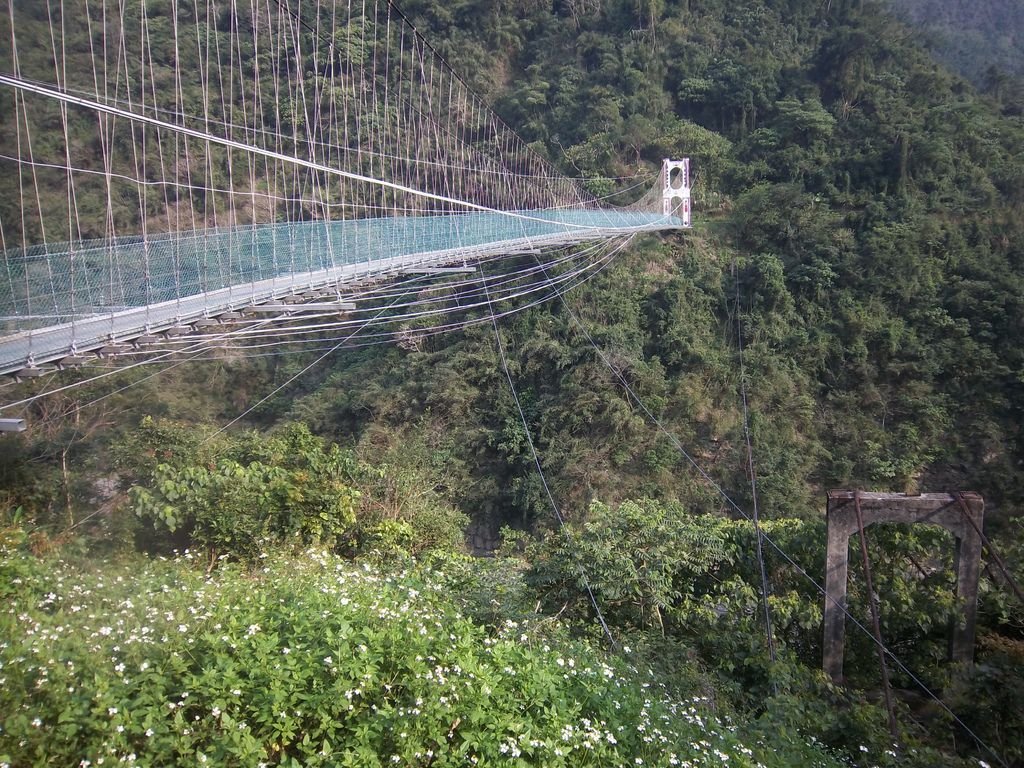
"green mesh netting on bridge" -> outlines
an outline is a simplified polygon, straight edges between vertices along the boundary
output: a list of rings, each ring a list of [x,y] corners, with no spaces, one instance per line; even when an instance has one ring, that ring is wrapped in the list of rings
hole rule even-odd
[[[0,300],[0,316],[7,332],[51,326],[78,317],[149,305],[279,277],[283,288],[300,276],[352,264],[365,263],[401,256],[442,252],[471,258],[477,249],[502,243],[563,236],[572,241],[587,233],[605,237],[609,231],[682,224],[648,212],[578,211],[524,211],[512,216],[496,213],[474,213],[434,216],[374,218],[338,221],[317,221],[202,230],[99,241],[53,243],[5,251]]]

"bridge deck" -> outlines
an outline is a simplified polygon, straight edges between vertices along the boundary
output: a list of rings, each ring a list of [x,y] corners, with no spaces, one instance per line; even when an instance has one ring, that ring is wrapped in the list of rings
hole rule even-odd
[[[31,364],[39,365],[117,341],[130,339],[199,318],[312,288],[358,280],[414,266],[432,266],[540,247],[552,247],[611,237],[643,229],[657,230],[681,227],[681,219],[644,213],[572,210],[519,212],[527,219],[486,213],[277,224],[59,244],[7,251],[4,255],[7,276],[0,286],[0,374],[15,372]]]

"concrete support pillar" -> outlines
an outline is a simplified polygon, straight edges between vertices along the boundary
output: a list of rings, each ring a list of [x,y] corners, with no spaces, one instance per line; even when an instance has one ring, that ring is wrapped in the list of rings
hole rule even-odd
[[[848,569],[849,539],[850,534],[845,524],[846,518],[841,519],[829,508],[827,512],[827,540],[824,621],[823,668],[832,679],[838,681],[843,678],[843,664],[845,637],[846,604]]]
[[[956,539],[954,566],[957,575],[956,594],[961,613],[951,629],[949,656],[954,662],[972,663],[973,657],[977,609],[977,599],[980,573],[982,542],[977,530],[981,530],[983,521],[983,503],[973,505],[964,503],[964,513],[972,517],[978,528],[966,523]]]

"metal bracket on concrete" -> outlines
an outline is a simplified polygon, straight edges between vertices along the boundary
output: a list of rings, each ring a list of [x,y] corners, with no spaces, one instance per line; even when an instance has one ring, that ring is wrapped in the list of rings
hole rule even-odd
[[[112,342],[98,349],[97,353],[101,358],[105,358],[133,351],[133,347],[129,344],[117,342]]]
[[[37,366],[31,365],[16,372],[16,377],[20,379],[34,378],[38,378],[54,372],[58,369],[53,366]]]

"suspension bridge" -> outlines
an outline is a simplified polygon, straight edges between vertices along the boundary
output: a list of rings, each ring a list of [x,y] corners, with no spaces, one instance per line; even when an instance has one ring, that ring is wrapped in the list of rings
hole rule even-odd
[[[637,202],[618,208],[586,191],[585,180],[568,178],[502,121],[388,0],[294,2],[290,0],[51,0],[41,4],[11,3],[0,20],[0,33],[10,44],[0,58],[0,250],[0,373],[26,378],[108,357],[128,360],[166,350],[196,350],[229,340],[261,340],[287,326],[295,331],[362,331],[380,321],[413,320],[419,333],[453,327],[428,284],[445,276],[447,296],[463,312],[482,303],[478,265],[513,258],[519,266],[493,290],[495,300],[528,307],[597,274],[622,244],[637,233],[690,226],[689,161],[664,161],[660,170],[617,180]],[[404,292],[379,287],[405,278]]]

